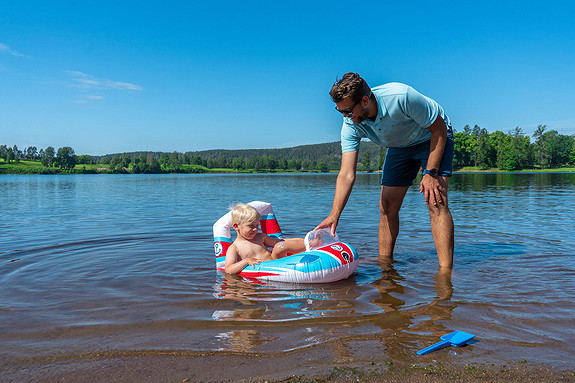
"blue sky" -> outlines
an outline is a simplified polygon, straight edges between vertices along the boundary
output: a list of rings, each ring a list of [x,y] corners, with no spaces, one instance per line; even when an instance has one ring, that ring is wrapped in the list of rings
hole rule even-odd
[[[503,1],[413,1],[409,2],[273,1],[52,1],[0,0],[0,145],[73,147],[77,154],[101,154],[135,151],[188,151],[221,148],[275,148],[339,140],[341,117],[333,108],[328,92],[336,77],[350,71],[359,72],[372,87],[392,80],[406,83],[442,104],[458,131],[467,124],[506,132],[518,126],[530,135],[540,123],[565,134],[575,134],[575,24],[572,20],[575,8],[570,1],[527,2]]]

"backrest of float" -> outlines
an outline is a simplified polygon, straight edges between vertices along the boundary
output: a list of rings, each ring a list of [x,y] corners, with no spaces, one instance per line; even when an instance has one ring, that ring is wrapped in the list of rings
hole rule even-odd
[[[214,244],[214,248],[216,260],[216,267],[219,271],[224,269],[226,252],[233,241],[231,235],[232,221],[231,212],[229,212],[221,217],[213,226]],[[254,207],[261,215],[260,225],[262,233],[271,236],[280,238],[282,237],[282,233],[273,210],[271,203],[268,203],[260,201],[254,201],[247,203]]]

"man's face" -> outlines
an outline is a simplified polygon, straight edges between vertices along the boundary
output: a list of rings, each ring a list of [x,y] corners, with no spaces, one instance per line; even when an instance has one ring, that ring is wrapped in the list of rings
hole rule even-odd
[[[369,112],[367,105],[363,105],[368,103],[367,97],[363,97],[361,101],[356,103],[352,98],[347,97],[336,103],[336,109],[342,113],[346,117],[351,118],[354,124],[358,124],[365,120],[368,116]]]

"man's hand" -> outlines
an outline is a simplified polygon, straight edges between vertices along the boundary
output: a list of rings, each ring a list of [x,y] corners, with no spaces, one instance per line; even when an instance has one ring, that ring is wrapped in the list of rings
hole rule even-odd
[[[424,193],[424,197],[427,204],[431,203],[435,206],[442,203],[443,201],[442,195],[446,195],[446,191],[444,187],[440,183],[438,179],[428,174],[425,174],[422,179],[420,186],[420,193]]]
[[[313,229],[315,230],[325,228],[330,228],[330,233],[332,237],[335,237],[336,228],[338,224],[339,218],[334,216],[330,215],[323,221],[317,226]]]

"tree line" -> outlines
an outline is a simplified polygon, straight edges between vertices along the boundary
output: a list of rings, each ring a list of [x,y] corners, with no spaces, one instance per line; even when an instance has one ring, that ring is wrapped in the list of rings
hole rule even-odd
[[[22,160],[38,161],[46,168],[59,168],[66,171],[72,171],[76,165],[89,165],[100,164],[107,165],[107,172],[126,173],[204,172],[210,169],[232,169],[236,171],[313,171],[327,172],[339,170],[341,159],[341,147],[339,142],[332,142],[279,149],[212,150],[181,153],[176,151],[171,153],[159,152],[139,152],[110,154],[102,156],[76,155],[72,147],[62,147],[56,150],[50,146],[43,150],[31,145],[22,151],[16,146],[0,145],[0,156],[5,163],[18,162]],[[541,168],[557,168],[563,166],[575,165],[575,135],[563,135],[554,130],[547,130],[546,125],[539,125],[533,135],[534,142],[518,127],[506,134],[500,131],[490,133],[476,125],[472,128],[467,124],[461,132],[455,131],[454,136],[455,145],[454,168],[475,167],[482,169],[496,168],[508,171]],[[385,157],[386,149],[371,142],[362,140],[359,151],[358,171],[373,171],[381,168]]]
[[[107,171],[118,173],[191,173],[203,172],[213,169],[231,169],[237,171],[317,171],[324,172],[339,170],[341,158],[340,142],[327,143],[280,149],[214,150],[181,153],[176,151],[171,153],[161,152],[139,152],[110,154],[102,156],[76,155],[74,150],[70,147],[64,147],[56,150],[52,147],[38,150],[34,145],[20,151],[16,145],[12,147],[4,145],[0,146],[0,157],[7,163],[13,162],[18,163],[22,160],[37,161],[47,168],[59,168],[70,172],[76,165],[94,165],[99,164],[106,165]],[[360,148],[362,155],[359,166],[359,170],[370,171],[377,170],[385,150],[370,142],[362,142]]]
[[[51,146],[39,150],[34,146],[30,146],[23,150],[21,150],[15,145],[11,147],[4,145],[0,145],[0,158],[4,159],[5,162],[9,164],[12,162],[18,163],[22,160],[35,161],[40,161],[44,167],[56,167],[65,170],[71,170],[79,163],[89,163],[91,160],[90,156],[86,155],[76,156],[74,150],[70,147],[60,147],[57,151]]]
[[[318,171],[323,172],[339,170],[341,159],[341,147],[339,142],[317,144],[280,149],[254,149],[232,150],[219,149],[181,153],[176,151],[171,153],[159,152],[135,152],[94,157],[95,162],[109,165],[111,170],[128,169],[135,173],[157,172],[200,172],[204,169],[231,169],[237,171]],[[378,169],[382,148],[370,142],[362,142],[360,149],[362,159],[359,166],[360,170],[371,171]]]
[[[472,128],[467,124],[461,132],[454,132],[455,149],[454,160],[454,168],[459,169],[470,166],[482,169],[498,168],[507,171],[512,171],[528,169],[549,169],[575,165],[575,135],[563,135],[554,130],[547,130],[547,125],[539,125],[533,134],[534,142],[518,127],[506,134],[500,131],[490,133],[476,125]]]

